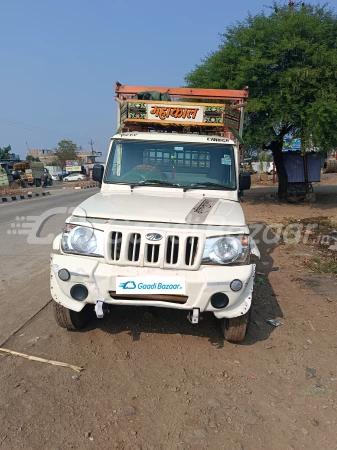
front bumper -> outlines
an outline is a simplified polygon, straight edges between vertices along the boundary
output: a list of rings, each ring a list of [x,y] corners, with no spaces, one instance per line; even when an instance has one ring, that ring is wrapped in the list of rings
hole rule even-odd
[[[70,310],[81,311],[86,304],[94,304],[101,300],[110,305],[120,305],[151,306],[190,310],[197,308],[202,312],[213,312],[217,318],[231,318],[239,316],[247,312],[251,306],[253,286],[255,273],[255,265],[229,266],[201,266],[199,270],[194,271],[180,270],[165,270],[158,268],[136,267],[123,267],[107,264],[95,258],[72,255],[51,254],[51,293],[54,300]],[[135,300],[115,299],[110,296],[109,292],[116,290],[116,276],[122,277],[171,276],[185,276],[186,295],[188,298],[185,304],[139,299]],[[89,294],[85,301],[75,301],[70,294],[70,289],[76,284],[82,284],[87,287]],[[210,300],[211,296],[219,292],[225,293],[229,299],[229,305],[222,309],[217,309],[212,306]],[[238,292],[233,292],[230,288],[230,282],[235,279],[243,281],[243,288]],[[71,275],[70,281],[61,281],[58,276],[58,270],[66,268]]]

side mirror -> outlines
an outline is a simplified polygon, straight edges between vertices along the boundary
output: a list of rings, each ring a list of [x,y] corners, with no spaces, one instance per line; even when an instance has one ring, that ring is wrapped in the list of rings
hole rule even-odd
[[[102,182],[104,171],[104,166],[99,164],[95,164],[93,167],[92,174],[92,178],[95,182],[96,181],[101,184]]]
[[[241,172],[239,176],[239,191],[249,190],[251,186],[251,176],[249,172]]]

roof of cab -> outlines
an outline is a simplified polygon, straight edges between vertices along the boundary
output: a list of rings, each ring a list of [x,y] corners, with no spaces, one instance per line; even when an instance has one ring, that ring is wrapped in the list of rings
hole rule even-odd
[[[186,134],[155,132],[125,132],[123,133],[118,133],[111,138],[114,139],[137,140],[167,141],[178,142],[212,143],[213,144],[226,144],[235,145],[235,142],[231,139],[225,137],[219,136],[203,135],[187,133]]]

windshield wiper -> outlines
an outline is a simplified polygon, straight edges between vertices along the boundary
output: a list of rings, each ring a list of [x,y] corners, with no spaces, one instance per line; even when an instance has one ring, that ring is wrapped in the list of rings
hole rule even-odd
[[[167,186],[180,187],[180,185],[176,183],[171,183],[166,181],[153,179],[148,179],[150,180],[143,180],[137,183],[130,183],[130,185],[131,189],[132,189],[137,186],[141,186],[160,185]]]
[[[209,182],[197,182],[187,187],[187,186],[184,187],[184,191],[192,189],[197,189],[205,187],[208,188],[220,188],[223,190],[227,188],[223,185],[217,183]]]

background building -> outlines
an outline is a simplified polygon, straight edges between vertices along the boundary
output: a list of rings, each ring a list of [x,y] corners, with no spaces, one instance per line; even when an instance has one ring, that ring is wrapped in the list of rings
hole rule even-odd
[[[54,152],[53,150],[45,149],[29,149],[27,155],[31,156],[35,158],[39,158],[41,162],[42,162],[46,165],[50,164],[53,161],[54,157]]]

